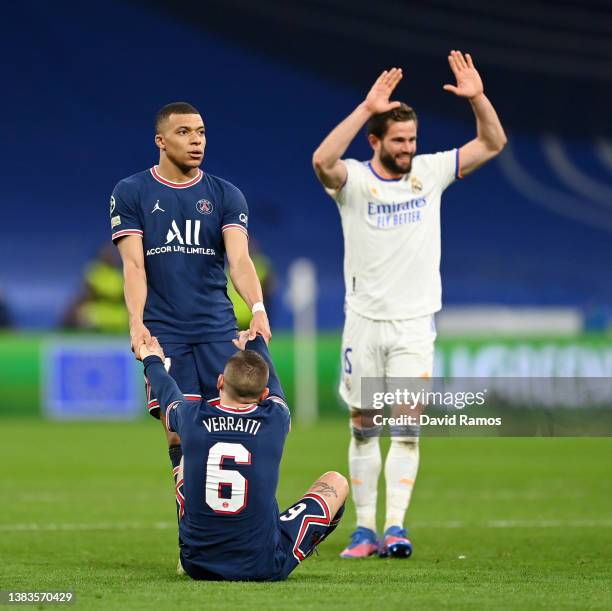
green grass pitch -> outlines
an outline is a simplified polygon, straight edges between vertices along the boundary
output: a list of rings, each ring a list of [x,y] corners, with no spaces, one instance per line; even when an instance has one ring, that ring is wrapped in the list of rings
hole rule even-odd
[[[338,556],[355,524],[352,505],[336,533],[284,583],[268,584],[194,582],[175,574],[177,552],[172,481],[161,428],[151,420],[128,424],[73,423],[3,420],[0,449],[0,589],[45,591],[70,589],[76,592],[76,607],[87,609],[373,609],[434,608],[477,609],[612,608],[610,589],[612,570],[612,439],[477,439],[423,438],[421,468],[408,520],[416,553],[410,560],[340,560]],[[330,421],[309,430],[294,427],[286,447],[278,495],[280,508],[297,499],[318,474],[334,468],[346,474],[348,428],[344,422]]]

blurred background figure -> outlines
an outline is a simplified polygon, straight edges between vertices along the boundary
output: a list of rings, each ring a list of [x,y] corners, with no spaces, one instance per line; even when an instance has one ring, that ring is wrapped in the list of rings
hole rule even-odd
[[[249,242],[249,251],[258,277],[262,287],[264,302],[270,320],[273,315],[273,296],[276,281],[272,262],[260,249],[259,244],[255,238],[250,235]],[[233,304],[239,330],[243,330],[248,328],[252,317],[250,310],[238,293],[232,283],[228,272],[228,295]]]
[[[4,295],[0,289],[0,329],[9,329],[12,325],[12,319],[10,311]]]
[[[123,292],[123,281],[121,260],[117,249],[110,242],[101,247],[95,259],[87,264],[84,273],[83,284],[78,296],[66,311],[61,327],[68,329],[77,329],[105,333],[117,334],[126,333],[128,329],[128,314],[125,306]]]

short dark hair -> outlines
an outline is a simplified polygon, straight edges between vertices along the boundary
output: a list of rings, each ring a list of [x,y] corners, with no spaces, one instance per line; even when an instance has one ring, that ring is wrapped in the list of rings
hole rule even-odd
[[[226,389],[234,399],[244,402],[251,401],[257,401],[268,383],[269,371],[266,361],[256,352],[249,350],[246,350],[235,353],[228,361],[224,370],[224,380]]]
[[[402,102],[399,107],[393,109],[385,112],[373,115],[367,122],[366,131],[368,135],[372,134],[381,139],[384,137],[391,122],[400,122],[413,120],[417,124],[417,115],[413,108]]]
[[[155,123],[156,134],[158,133],[162,122],[166,120],[171,114],[200,114],[198,110],[192,105],[186,102],[174,102],[166,105],[157,112]]]

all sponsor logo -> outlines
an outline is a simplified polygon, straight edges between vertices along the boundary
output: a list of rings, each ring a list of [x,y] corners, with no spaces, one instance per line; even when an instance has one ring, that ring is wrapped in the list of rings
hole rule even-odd
[[[241,213],[239,216],[239,220],[245,224],[245,226],[248,226],[248,215],[245,213]]]
[[[215,256],[216,252],[214,248],[209,248],[201,245],[200,237],[201,221],[197,220],[186,219],[181,226],[173,219],[167,232],[165,244],[147,249],[145,254],[148,256],[161,255],[169,253],[178,253],[190,255],[196,255]]]
[[[213,205],[211,201],[204,199],[200,199],[196,204],[196,208],[199,213],[207,215],[211,214],[213,210]]]
[[[176,239],[180,245],[201,245],[199,240],[201,221],[198,220],[194,221],[188,218],[185,222],[184,232],[181,232],[175,220],[172,220],[171,227],[168,231],[166,237],[166,244],[170,244]]]

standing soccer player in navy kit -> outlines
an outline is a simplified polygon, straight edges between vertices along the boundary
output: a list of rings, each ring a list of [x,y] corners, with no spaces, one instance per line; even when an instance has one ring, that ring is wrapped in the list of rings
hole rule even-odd
[[[227,295],[224,268],[227,253],[231,280],[253,313],[249,338],[259,334],[268,342],[271,334],[262,298],[262,290],[248,251],[248,209],[243,193],[229,182],[201,171],[206,141],[202,117],[193,106],[183,102],[166,105],[157,115],[155,141],[160,152],[159,165],[121,180],[116,186],[110,200],[112,239],[118,246],[123,262],[125,299],[129,314],[132,351],[138,356],[140,348],[153,334],[159,338],[166,355],[165,364],[188,400],[216,397],[216,378],[235,348],[232,343],[238,332],[232,305]],[[181,456],[180,440],[177,434],[167,433],[173,467],[177,467]],[[147,383],[147,400],[150,413],[159,418],[159,400]]]
[[[326,472],[309,489],[305,495],[280,515],[275,497],[282,454],[286,436],[290,429],[290,415],[264,341],[260,336],[246,344],[247,350],[237,352],[228,361],[218,380],[219,400],[188,402],[164,367],[165,354],[154,336],[139,349],[147,377],[156,394],[168,430],[178,433],[182,441],[183,457],[177,470],[177,500],[179,504],[179,528],[180,562],[186,573],[195,579],[276,581],[285,579],[296,566],[313,552],[316,546],[334,530],[343,514],[349,484],[338,472]],[[241,334],[241,345],[243,349],[246,337]]]

